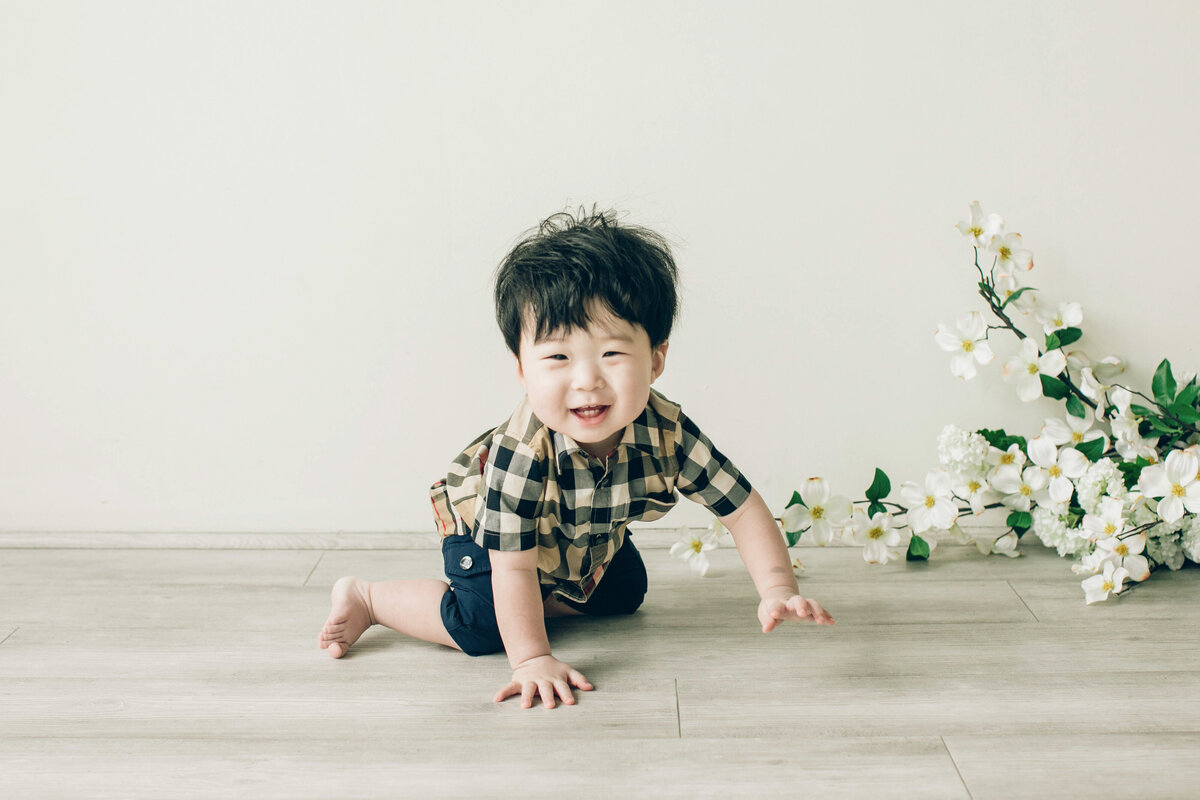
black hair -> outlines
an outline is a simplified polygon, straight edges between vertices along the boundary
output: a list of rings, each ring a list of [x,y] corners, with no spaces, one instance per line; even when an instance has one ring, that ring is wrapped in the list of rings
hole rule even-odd
[[[497,321],[509,350],[518,355],[523,325],[530,320],[534,342],[557,332],[584,328],[590,323],[589,304],[595,302],[592,313],[606,308],[624,321],[644,327],[653,348],[668,340],[678,310],[677,271],[668,243],[660,234],[638,226],[619,224],[615,211],[587,211],[581,207],[576,217],[569,212],[557,212],[526,233],[501,262],[495,274],[494,300]]]

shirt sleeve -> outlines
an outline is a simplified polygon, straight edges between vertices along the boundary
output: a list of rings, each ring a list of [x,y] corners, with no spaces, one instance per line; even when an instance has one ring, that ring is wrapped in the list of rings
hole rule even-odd
[[[545,491],[546,467],[526,444],[498,439],[493,445],[484,469],[484,501],[483,508],[477,519],[477,528],[473,535],[476,543],[487,549],[511,551],[529,550],[537,546],[537,524],[541,514]]]
[[[680,411],[679,420],[681,428],[680,439],[676,447],[676,454],[679,470],[677,489],[684,496],[707,507],[717,516],[725,516],[732,513],[749,498],[752,488],[748,481],[735,466],[716,448],[708,437],[685,415]]]

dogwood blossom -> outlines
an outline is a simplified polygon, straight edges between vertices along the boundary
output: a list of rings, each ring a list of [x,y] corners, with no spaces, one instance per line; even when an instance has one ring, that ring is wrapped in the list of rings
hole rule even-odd
[[[840,495],[832,496],[828,486],[822,477],[809,478],[799,491],[805,505],[795,504],[784,510],[783,519],[787,531],[798,531],[810,528],[813,541],[822,546],[829,544],[850,518],[852,507],[850,500]]]
[[[988,242],[988,250],[995,253],[997,257],[997,266],[1005,272],[1010,272],[1015,270],[1028,271],[1033,268],[1033,256],[1030,250],[1023,249],[1021,236],[1017,233],[995,233]]]
[[[929,471],[926,477],[923,490],[916,482],[904,482],[900,487],[901,501],[908,510],[908,522],[914,533],[920,534],[932,528],[947,529],[952,526],[957,518],[957,508],[953,500],[950,478],[945,470],[938,469]]]
[[[998,496],[990,487],[982,475],[964,478],[961,483],[954,486],[954,494],[960,499],[966,501],[969,505],[973,514],[977,516],[983,513],[987,505],[997,500]]]
[[[1073,302],[1064,302],[1058,304],[1055,309],[1044,309],[1038,312],[1035,316],[1043,328],[1044,332],[1048,335],[1056,331],[1069,327],[1077,327],[1082,323],[1083,315],[1080,304]]]
[[[1019,444],[1013,443],[1005,451],[995,447],[990,448],[987,458],[987,462],[992,468],[989,475],[989,480],[997,468],[1004,466],[1012,466],[1020,469],[1026,464],[1026,455],[1021,449]]]
[[[1103,553],[1105,558],[1110,558],[1119,566],[1127,570],[1129,579],[1140,582],[1148,578],[1150,573],[1148,562],[1145,557],[1141,555],[1146,545],[1146,536],[1144,532],[1124,537],[1115,536],[1097,541],[1097,553]]]
[[[1048,485],[1049,477],[1045,470],[1035,465],[1027,467],[1022,471],[1013,466],[1004,466],[997,469],[990,482],[995,489],[1004,495],[1000,500],[1003,504],[1015,510],[1028,512],[1032,505],[1033,496]]]
[[[682,556],[693,573],[702,576],[706,574],[710,565],[705,553],[717,548],[716,538],[712,533],[707,531],[702,534],[688,532],[683,539],[672,545],[669,552],[671,556]]]
[[[1155,464],[1142,469],[1137,486],[1147,496],[1160,499],[1157,512],[1162,521],[1171,522],[1180,518],[1186,510],[1193,513],[1200,512],[1200,483],[1198,479],[1198,459],[1193,453],[1177,450],[1170,453],[1163,464]]]
[[[944,324],[938,323],[935,339],[944,351],[956,353],[951,359],[951,374],[967,381],[977,374],[976,363],[985,365],[993,361],[994,355],[986,339],[987,333],[986,324],[981,314],[975,310],[961,315],[956,320],[956,332],[951,332]]]
[[[1084,351],[1078,350],[1067,352],[1068,367],[1080,374],[1080,390],[1087,398],[1096,403],[1101,403],[1105,392],[1112,388],[1110,381],[1125,371],[1125,363],[1114,356],[1109,356],[1097,362],[1092,362]]]
[[[893,523],[891,515],[884,512],[878,512],[868,517],[864,512],[856,512],[850,520],[849,529],[856,544],[863,546],[863,559],[869,563],[885,564],[897,555],[887,548],[898,546],[900,542],[900,532],[892,527]]]
[[[972,237],[975,247],[986,247],[992,237],[1003,230],[1004,222],[1001,216],[997,214],[989,214],[985,219],[979,201],[974,201],[969,204],[970,214],[970,220],[956,223],[958,230],[965,236]]]
[[[1027,445],[1030,460],[1046,471],[1049,478],[1049,485],[1045,488],[1052,503],[1067,503],[1075,490],[1072,480],[1082,477],[1087,471],[1089,462],[1081,453],[1073,448],[1067,447],[1059,451],[1049,437],[1043,435],[1030,440]]]
[[[1086,514],[1082,522],[1082,527],[1087,533],[1090,540],[1094,542],[1116,536],[1124,530],[1125,523],[1124,516],[1124,505],[1120,500],[1109,497],[1101,501],[1099,512]]]
[[[1125,568],[1116,566],[1113,562],[1105,560],[1102,567],[1102,574],[1098,574],[1083,580],[1081,584],[1086,596],[1086,603],[1090,604],[1107,599],[1111,592],[1122,592],[1123,581],[1128,578],[1128,572]]]
[[[1102,452],[1107,451],[1109,444],[1108,436],[1098,428],[1094,428],[1095,418],[1091,409],[1084,406],[1084,417],[1076,417],[1068,414],[1066,418],[1047,418],[1044,423],[1042,433],[1046,436],[1056,445],[1077,445],[1097,439],[1103,440]]]
[[[975,538],[975,545],[982,555],[997,554],[1013,558],[1019,557],[1021,553],[1017,550],[1019,539],[1015,531],[1009,531],[995,539],[987,538]]]
[[[994,290],[1003,302],[1025,314],[1033,313],[1037,306],[1036,288],[1028,287],[1026,291],[1018,294],[1023,287],[1016,276],[1008,272],[1001,272],[996,274],[994,281]]]
[[[1040,356],[1036,345],[1031,338],[1026,338],[1021,341],[1018,353],[1006,362],[1003,368],[1004,380],[1017,385],[1018,398],[1026,402],[1031,402],[1041,396],[1043,391],[1040,375],[1046,375],[1052,377],[1059,375],[1066,367],[1066,359],[1061,349],[1054,349]]]

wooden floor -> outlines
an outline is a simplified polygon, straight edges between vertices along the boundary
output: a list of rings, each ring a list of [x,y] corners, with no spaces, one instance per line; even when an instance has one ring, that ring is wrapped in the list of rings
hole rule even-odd
[[[1200,569],[1160,574],[1121,600],[1087,607],[1068,562],[1028,544],[1023,559],[983,558],[972,548],[942,547],[930,563],[867,567],[856,549],[803,549],[802,592],[820,599],[837,619],[837,627],[790,626],[767,636],[757,631],[754,591],[733,550],[717,551],[708,578],[695,578],[663,549],[644,549],[652,587],[643,611],[627,619],[554,621],[550,632],[556,655],[583,671],[597,688],[572,707],[521,709],[515,701],[496,706],[489,698],[510,676],[503,655],[475,659],[378,628],[369,631],[347,658],[336,662],[315,646],[333,580],[346,573],[373,579],[441,576],[437,551],[173,550],[0,550],[0,798],[186,797],[325,798],[640,797],[1194,798],[1200,790]]]

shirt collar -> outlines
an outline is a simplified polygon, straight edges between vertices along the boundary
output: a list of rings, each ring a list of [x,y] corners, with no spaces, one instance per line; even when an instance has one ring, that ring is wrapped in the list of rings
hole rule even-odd
[[[626,427],[613,454],[618,454],[623,450],[631,450],[649,455],[656,458],[661,458],[661,419],[648,402],[641,415]],[[552,431],[552,437],[560,468],[568,468],[572,454],[579,453],[586,459],[590,456],[575,440],[559,431]]]

